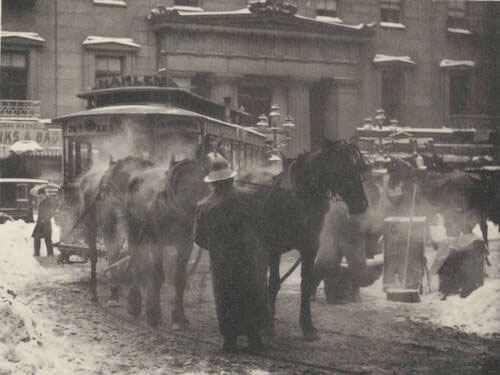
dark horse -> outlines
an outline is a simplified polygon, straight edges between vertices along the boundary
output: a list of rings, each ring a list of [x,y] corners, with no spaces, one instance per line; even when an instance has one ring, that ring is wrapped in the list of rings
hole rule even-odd
[[[96,288],[97,244],[98,229],[102,228],[103,239],[109,263],[114,263],[120,255],[120,251],[127,237],[126,208],[127,187],[130,179],[135,173],[154,166],[150,161],[130,156],[110,163],[108,169],[102,172],[89,173],[83,177],[80,187],[82,199],[81,218],[85,240],[90,249],[91,273],[91,289],[94,299],[97,299]],[[114,274],[112,274],[111,300],[117,301],[119,297],[119,287]]]
[[[286,252],[295,249],[299,251],[301,259],[301,290],[300,325],[306,339],[311,340],[319,338],[312,321],[310,301],[316,282],[313,273],[313,265],[319,245],[319,238],[325,215],[329,209],[331,197],[338,196],[344,200],[351,214],[361,214],[367,209],[368,203],[362,183],[361,174],[365,168],[364,160],[358,148],[350,143],[326,141],[319,151],[302,154],[279,174],[270,186],[261,186],[261,181],[256,179],[262,176],[254,172],[239,179],[241,185],[249,187],[258,207],[259,232],[261,236],[261,243],[266,249],[269,259],[269,306],[271,317],[274,317],[276,299],[280,286],[279,268],[281,255]]]
[[[192,232],[196,205],[198,201],[208,194],[208,186],[203,182],[203,178],[208,172],[208,161],[205,151],[206,145],[201,145],[194,160],[187,159],[179,162],[174,162],[167,171],[159,168],[152,169],[136,176],[129,184],[128,207],[129,249],[131,256],[129,267],[132,277],[132,284],[128,298],[128,312],[135,316],[140,315],[142,302],[141,285],[146,287],[146,317],[149,324],[154,326],[161,323],[160,290],[165,278],[163,267],[163,251],[166,246],[173,246],[178,250],[174,276],[175,296],[175,303],[172,313],[172,324],[183,327],[189,323],[184,314],[183,298],[187,275],[186,270],[193,246]]]

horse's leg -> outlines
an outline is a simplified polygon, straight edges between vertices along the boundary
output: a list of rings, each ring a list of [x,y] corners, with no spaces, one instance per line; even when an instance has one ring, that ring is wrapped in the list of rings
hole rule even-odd
[[[89,247],[89,256],[91,264],[90,290],[91,292],[91,300],[95,302],[98,300],[97,295],[97,278],[96,274],[97,260],[97,226],[95,209],[90,210],[84,223],[85,227],[85,235],[87,244]]]
[[[189,322],[185,315],[184,306],[184,295],[187,279],[187,265],[191,255],[193,246],[193,242],[189,241],[181,244],[177,244],[177,253],[174,279],[175,295],[174,307],[171,314],[172,320],[172,329],[181,329],[188,326]]]
[[[153,263],[149,265],[150,272],[147,278],[146,305],[146,316],[148,324],[152,326],[158,326],[161,322],[161,306],[160,295],[161,287],[165,279],[164,275],[162,258],[163,250],[162,246],[152,244],[149,250],[152,253]]]
[[[127,231],[126,228],[126,223],[124,223],[125,218],[118,216],[113,216],[113,219],[109,225],[105,225],[103,229],[103,234],[106,250],[108,254],[108,260],[109,266],[120,260],[120,252],[125,241]],[[121,286],[119,281],[120,271],[116,268],[111,270],[110,293],[109,304],[118,304],[121,290]]]
[[[90,249],[91,272],[91,280],[90,285],[92,296],[92,301],[96,302],[98,300],[97,293],[97,278],[96,274],[97,258],[97,246],[93,244]]]
[[[142,299],[140,285],[140,275],[141,271],[140,266],[141,261],[139,255],[139,244],[135,240],[134,235],[139,235],[131,233],[129,235],[129,251],[131,255],[130,261],[129,270],[131,277],[131,288],[130,288],[127,300],[127,311],[130,315],[134,316],[138,316],[141,312],[142,304]]]
[[[301,275],[301,301],[299,323],[303,332],[305,340],[311,341],[319,339],[316,328],[313,325],[311,311],[311,294],[314,288],[314,281],[313,270],[314,258],[316,253],[312,248],[301,251],[302,262]]]
[[[479,224],[483,239],[486,246],[488,246],[488,234],[487,215],[483,212],[482,211],[479,215]]]
[[[269,274],[269,288],[268,286],[269,294],[269,304],[270,326],[271,329],[274,325],[275,309],[277,295],[281,286],[280,281],[280,275],[279,271],[281,254],[277,251],[270,251]]]

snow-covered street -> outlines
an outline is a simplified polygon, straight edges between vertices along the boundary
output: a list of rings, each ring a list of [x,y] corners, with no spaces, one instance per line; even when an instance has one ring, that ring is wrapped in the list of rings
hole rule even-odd
[[[173,334],[165,324],[160,330],[150,330],[142,316],[135,320],[128,317],[123,307],[112,309],[103,307],[109,293],[104,277],[100,275],[99,293],[102,304],[95,304],[90,301],[88,290],[89,264],[57,265],[55,258],[46,258],[43,245],[40,259],[33,258],[31,231],[34,226],[17,220],[0,226],[1,245],[0,256],[0,374],[171,374],[263,374],[335,373],[334,368],[340,373],[436,373],[437,369],[448,369],[444,373],[490,373],[499,365],[500,333],[500,256],[499,241],[492,241],[490,259],[492,266],[486,268],[488,276],[483,286],[464,299],[454,295],[441,302],[437,292],[437,279],[433,276],[431,285],[433,292],[424,294],[421,303],[409,304],[386,301],[380,280],[370,287],[362,289],[362,303],[337,306],[327,305],[321,289],[313,306],[313,315],[321,336],[321,341],[310,343],[302,341],[297,321],[301,273],[295,271],[285,284],[278,297],[276,335],[265,339],[271,346],[269,359],[246,354],[222,355],[218,349],[219,341],[210,286],[190,289],[187,294],[186,307],[191,326],[187,332]],[[172,294],[171,288],[165,286],[163,316],[169,316],[169,298]],[[284,258],[283,271],[293,263],[296,253]],[[322,366],[309,367],[304,362]],[[57,229],[52,237],[57,240]],[[200,285],[195,279],[191,285]],[[106,265],[101,261],[101,271]]]

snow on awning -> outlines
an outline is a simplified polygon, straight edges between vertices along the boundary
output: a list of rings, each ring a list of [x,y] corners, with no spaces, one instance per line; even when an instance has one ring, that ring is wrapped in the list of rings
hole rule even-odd
[[[416,63],[408,56],[393,56],[381,54],[376,54],[373,61],[376,64],[392,64],[404,66],[409,67],[416,65]]]
[[[33,32],[11,31],[7,31],[1,30],[0,34],[2,42],[16,44],[28,44],[41,45],[46,41],[37,33]]]
[[[460,60],[442,59],[439,65],[441,68],[460,67],[464,67],[471,68],[475,67],[475,62],[471,60]]]
[[[136,43],[130,38],[117,38],[111,37],[93,36],[89,36],[83,41],[82,45],[88,48],[103,49],[110,49],[131,50],[135,50],[141,47],[140,45]]]

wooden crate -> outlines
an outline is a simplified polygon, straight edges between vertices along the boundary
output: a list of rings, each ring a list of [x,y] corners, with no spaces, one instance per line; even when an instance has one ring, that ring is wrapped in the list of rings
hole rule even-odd
[[[408,255],[406,255],[410,217],[389,217],[384,220],[384,265],[383,284],[385,292],[389,288],[395,288],[417,290],[421,285],[424,272],[424,248],[426,232],[426,217],[419,216],[412,219],[412,231]]]

